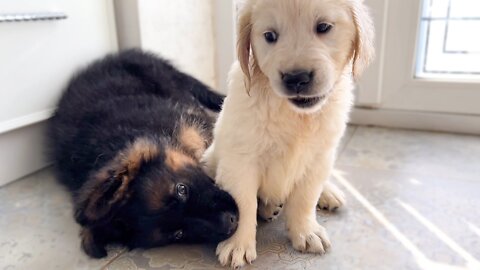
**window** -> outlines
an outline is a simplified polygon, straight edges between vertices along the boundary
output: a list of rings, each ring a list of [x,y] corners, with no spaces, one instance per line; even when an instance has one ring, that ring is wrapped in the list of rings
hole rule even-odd
[[[443,78],[456,80],[460,79],[475,80],[480,80],[480,0],[423,0],[423,7],[421,15],[416,73],[416,78]]]

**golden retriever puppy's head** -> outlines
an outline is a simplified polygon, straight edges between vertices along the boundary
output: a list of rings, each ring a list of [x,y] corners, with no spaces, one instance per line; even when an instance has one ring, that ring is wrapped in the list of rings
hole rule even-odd
[[[279,96],[287,99],[296,111],[310,113],[318,111],[333,90],[336,83],[348,68],[356,79],[372,59],[374,54],[373,39],[374,34],[372,22],[367,10],[362,0],[247,0],[240,12],[238,28],[238,55],[241,67],[246,77],[247,90],[254,84],[258,76],[266,76],[273,91]]]

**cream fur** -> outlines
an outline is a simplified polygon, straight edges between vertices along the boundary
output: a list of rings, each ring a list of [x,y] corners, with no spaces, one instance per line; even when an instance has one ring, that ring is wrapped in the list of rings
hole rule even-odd
[[[372,47],[373,27],[361,0],[251,0],[246,2],[239,18],[239,61],[233,65],[229,77],[229,92],[215,127],[214,142],[206,152],[204,159],[208,172],[216,178],[217,183],[234,197],[239,207],[240,215],[239,226],[236,233],[217,247],[217,254],[222,265],[230,264],[236,268],[256,259],[255,237],[256,229],[257,197],[267,204],[285,203],[285,212],[289,237],[295,249],[315,253],[324,253],[330,245],[325,229],[317,223],[315,209],[321,193],[333,167],[338,143],[345,130],[353,98],[352,70],[358,75],[365,68],[372,56]],[[314,89],[316,95],[326,95],[324,99],[311,109],[296,108],[288,99],[278,74],[292,69],[310,69],[315,71]],[[324,204],[341,204],[339,191],[329,183]],[[330,33],[319,36],[314,30],[319,21],[331,23],[335,26]],[[267,44],[263,38],[263,33],[272,29],[279,32],[278,44]]]

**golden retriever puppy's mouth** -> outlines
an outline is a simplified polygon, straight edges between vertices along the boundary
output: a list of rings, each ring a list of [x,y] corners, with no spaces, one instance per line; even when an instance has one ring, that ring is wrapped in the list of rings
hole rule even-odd
[[[305,109],[314,107],[316,105],[325,98],[325,95],[321,95],[323,96],[313,97],[301,97],[289,98],[289,101],[294,105],[299,108],[305,108]]]

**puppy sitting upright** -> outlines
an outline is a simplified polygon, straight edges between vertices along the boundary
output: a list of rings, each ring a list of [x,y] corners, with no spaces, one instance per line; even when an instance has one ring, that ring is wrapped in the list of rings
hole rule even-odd
[[[92,257],[106,257],[105,245],[118,242],[131,248],[145,248],[173,243],[218,242],[231,236],[237,228],[238,210],[232,196],[215,186],[214,181],[202,171],[199,160],[212,138],[211,130],[213,123],[201,106],[218,111],[224,98],[212,92],[206,86],[189,76],[180,72],[164,61],[152,55],[133,50],[110,56],[89,66],[72,80],[60,101],[49,129],[49,137],[59,180],[68,187],[73,196],[76,220],[82,227],[81,235],[83,250]]]
[[[238,62],[233,65],[229,79],[229,92],[214,131],[214,142],[206,152],[205,161],[210,174],[216,178],[217,183],[232,195],[238,204],[240,215],[238,230],[232,237],[218,245],[217,252],[221,264],[236,267],[249,263],[256,258],[256,229],[257,195],[260,202],[260,214],[264,215],[283,203],[289,237],[295,249],[315,253],[324,253],[330,244],[326,231],[316,220],[316,206],[321,195],[320,205],[325,208],[333,209],[340,206],[342,199],[339,190],[331,184],[325,185],[334,164],[337,146],[344,131],[353,99],[353,87],[352,78],[358,78],[373,56],[373,25],[362,0],[247,0],[240,12],[238,26]]]

